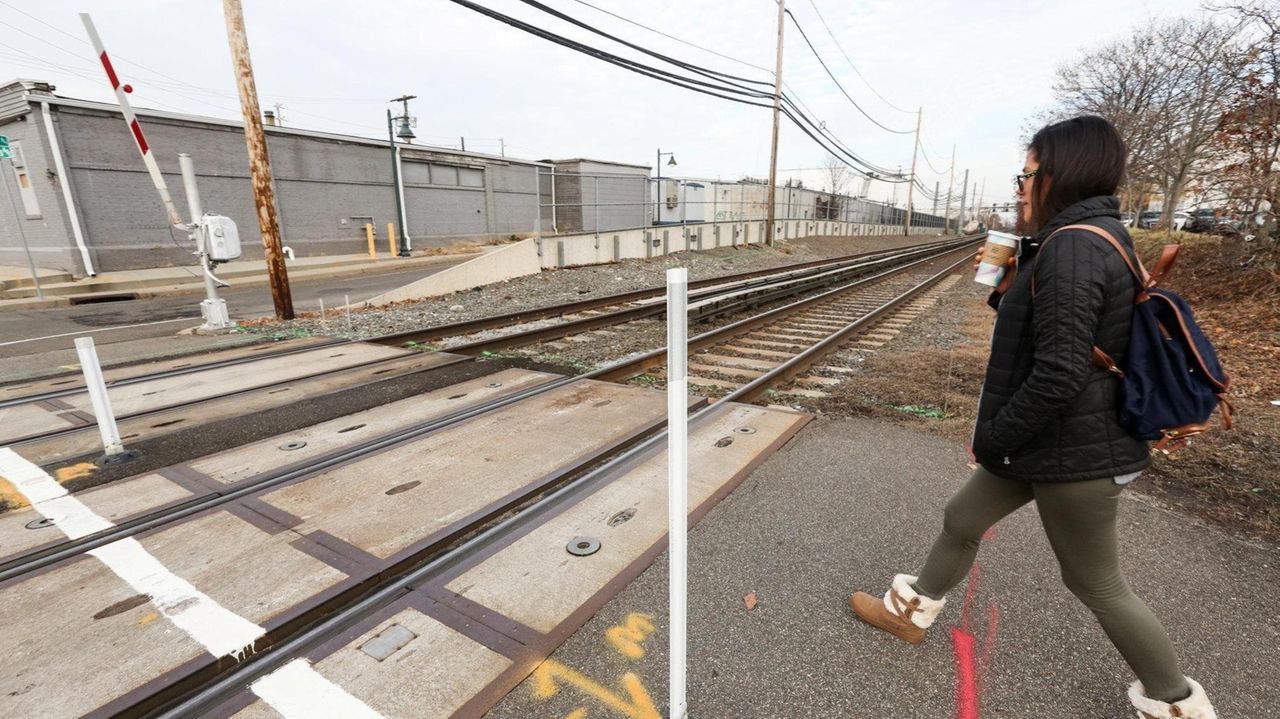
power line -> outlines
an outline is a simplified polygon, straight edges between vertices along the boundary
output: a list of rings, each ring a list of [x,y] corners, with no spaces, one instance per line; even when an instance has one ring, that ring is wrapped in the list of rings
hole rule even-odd
[[[803,101],[791,86],[784,81],[783,85],[789,92],[783,95],[783,101],[791,105],[792,109],[815,129],[844,152],[872,173],[883,175],[894,175],[893,171],[884,167],[877,166],[859,157],[827,130],[824,121],[815,123],[808,117],[816,114]],[[732,61],[739,64],[761,70],[772,75],[772,71],[762,67],[709,49],[657,29],[603,9],[582,0],[574,0],[581,4],[638,27],[689,46]],[[691,64],[672,60],[669,56],[650,51],[602,32],[584,23],[570,19],[569,21],[576,25],[623,44],[682,67],[693,67]],[[548,11],[552,14],[563,19],[568,17],[560,13]],[[528,2],[528,4],[544,9],[540,3]],[[763,85],[767,83],[746,80],[755,84]],[[866,176],[867,172],[853,168]],[[804,111],[796,107],[797,102]],[[793,123],[797,119],[792,117]]]
[[[840,91],[863,116],[882,129],[893,134],[907,135],[913,134],[915,130],[895,130],[881,123],[870,115],[852,98],[829,68],[808,37],[803,28],[793,14],[789,10],[785,11],[820,64]]]
[[[908,114],[914,112],[899,107],[890,102],[873,87],[867,79],[863,76],[844,49],[813,0],[809,0],[810,4],[839,51],[844,57],[851,68],[869,89],[883,102],[892,109]]]
[[[709,78],[711,82],[680,75],[616,55],[571,39],[467,0],[450,0],[456,4],[543,39],[645,76],[703,94],[737,103],[759,107],[772,107],[758,100],[770,97],[772,93],[752,89],[722,78],[739,79],[753,84],[772,85],[714,71],[639,47],[575,20],[568,19],[574,24],[675,65],[691,70]],[[795,107],[788,99],[788,106],[782,110],[795,125],[821,147],[837,157],[843,152],[850,158],[840,160],[862,174],[868,173],[856,167],[855,163],[879,173],[891,174],[855,155],[839,144],[840,151],[835,150],[815,133],[830,135],[827,131]],[[527,4],[538,6],[537,0],[524,0]],[[552,15],[563,16],[557,11],[550,11]]]
[[[729,61],[759,70],[772,75],[773,70],[723,54],[719,52],[685,40],[662,31],[617,14],[582,0],[573,0],[578,3],[637,27],[641,28],[693,48],[703,51]]]

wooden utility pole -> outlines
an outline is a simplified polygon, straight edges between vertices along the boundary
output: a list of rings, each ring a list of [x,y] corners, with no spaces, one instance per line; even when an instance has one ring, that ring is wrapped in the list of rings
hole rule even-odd
[[[950,227],[950,211],[954,182],[955,156],[955,146],[953,143],[953,150],[951,158],[951,165],[949,171],[949,183],[946,204],[946,208],[944,212],[944,234],[948,234]]]
[[[774,246],[775,230],[774,232],[778,144],[780,120],[780,101],[782,80],[784,26],[785,16],[785,0],[778,0],[777,41],[775,79],[770,165],[768,183],[766,221],[766,229],[767,245]]]
[[[294,319],[294,312],[287,273],[281,246],[272,175],[248,46],[240,0],[222,0],[229,44],[244,118],[244,129],[255,202],[276,317],[283,320]]]
[[[968,194],[968,188],[969,170],[965,170],[963,187],[960,199],[959,216],[957,226],[958,234],[963,234],[965,222],[965,211],[966,201]]]
[[[911,180],[908,190],[907,207],[904,222],[904,235],[909,235],[913,212],[914,187],[916,180],[916,175],[917,157],[919,153],[920,134],[922,115],[922,107],[918,109],[917,118],[917,124],[913,149],[913,156],[911,168]]]

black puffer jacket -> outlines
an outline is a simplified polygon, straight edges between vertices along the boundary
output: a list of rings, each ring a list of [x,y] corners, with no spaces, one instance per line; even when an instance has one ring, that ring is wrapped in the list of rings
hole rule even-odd
[[[1099,196],[1078,203],[1061,212],[1035,237],[1022,242],[1017,279],[1002,297],[992,294],[998,313],[973,441],[973,452],[983,467],[1000,477],[1037,482],[1065,482],[1117,476],[1138,471],[1151,464],[1146,443],[1129,436],[1117,421],[1117,379],[1091,362],[1091,347],[1095,344],[1122,365],[1127,348],[1136,287],[1123,259],[1108,242],[1084,230],[1069,230],[1056,235],[1040,253],[1040,244],[1055,230],[1068,224],[1091,224],[1107,230],[1129,248],[1133,245],[1119,218],[1117,198]],[[1036,292],[1033,300],[1031,289],[1034,274]]]

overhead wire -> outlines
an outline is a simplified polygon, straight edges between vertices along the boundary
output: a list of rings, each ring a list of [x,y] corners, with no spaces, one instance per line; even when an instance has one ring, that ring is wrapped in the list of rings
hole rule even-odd
[[[887,100],[884,96],[880,94],[862,74],[846,52],[817,6],[814,0],[808,0],[815,13],[838,49],[849,65],[871,92],[889,107],[900,112],[913,115],[914,111],[901,108]]]
[[[773,70],[719,52],[610,11],[583,0],[573,0],[582,5],[634,26],[668,39],[741,65],[774,75]],[[808,116],[817,116],[815,112],[807,105],[792,86],[784,80],[781,85],[788,91],[783,94],[783,101],[798,104]],[[843,146],[834,135],[825,129],[825,123],[820,121],[816,127],[826,137],[833,142],[840,144],[845,151],[849,152],[848,148]],[[881,167],[873,167],[871,170],[879,174],[893,175],[894,171]]]
[[[708,79],[702,80],[681,75],[635,61],[565,37],[545,29],[468,0],[449,0],[456,4],[538,37],[639,74],[703,94],[741,104],[767,108],[772,108],[772,103],[766,103],[761,100],[772,100],[773,92],[746,87],[736,81],[772,87],[772,83],[767,83],[711,70],[640,47],[573,19],[568,20],[574,24],[669,63],[698,73]],[[816,143],[859,172],[866,174],[867,170],[858,169],[859,164],[877,174],[893,174],[887,169],[866,161],[838,143],[835,150],[819,135],[828,136],[828,131],[799,110],[787,97],[781,112],[806,135]],[[535,0],[523,0],[527,4],[536,7],[543,5]],[[564,14],[547,8],[550,14],[559,16]],[[892,180],[905,183],[908,179]]]
[[[889,133],[903,135],[914,134],[914,130],[896,130],[885,125],[877,120],[864,110],[853,98],[839,81],[810,40],[799,22],[788,9],[786,13],[823,69],[841,92],[858,111],[871,122]]]

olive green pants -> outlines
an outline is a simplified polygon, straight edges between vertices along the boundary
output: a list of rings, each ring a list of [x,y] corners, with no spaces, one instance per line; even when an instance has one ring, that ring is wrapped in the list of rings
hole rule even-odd
[[[1123,487],[1108,478],[1067,483],[1033,483],[1002,479],[980,467],[946,505],[942,532],[934,544],[914,588],[921,593],[937,600],[960,583],[969,572],[984,533],[1001,519],[1034,499],[1048,538],[1058,560],[1065,586],[1093,612],[1104,630],[1153,699],[1170,702],[1185,698],[1190,692],[1165,629],[1144,602],[1134,594],[1119,567],[1116,525],[1117,510]]]

